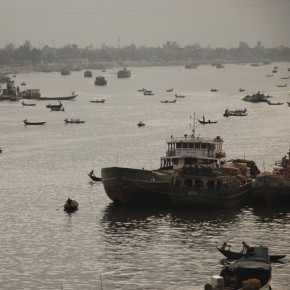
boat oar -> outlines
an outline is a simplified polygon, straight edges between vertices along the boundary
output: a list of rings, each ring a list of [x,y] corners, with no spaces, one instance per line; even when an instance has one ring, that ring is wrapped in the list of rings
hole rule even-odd
[[[63,208],[63,205],[58,208],[55,210],[59,210],[62,206]]]

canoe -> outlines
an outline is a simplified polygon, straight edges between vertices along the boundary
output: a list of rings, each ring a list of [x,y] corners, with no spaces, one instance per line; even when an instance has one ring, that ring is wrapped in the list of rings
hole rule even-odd
[[[103,100],[92,100],[89,102],[96,103],[104,103],[105,101],[105,99],[101,99]]]
[[[227,258],[231,260],[237,260],[243,257],[245,257],[245,253],[238,252],[234,252],[229,250],[225,250],[218,247],[216,248]],[[270,261],[272,262],[276,262],[286,257],[286,255],[270,255]]]
[[[27,121],[27,119],[23,121],[25,125],[42,125],[46,123],[46,121],[42,122],[31,122]]]
[[[23,100],[22,105],[25,106],[34,106],[37,104],[35,103],[29,103],[31,104],[27,103],[26,104]]]
[[[210,121],[206,121],[200,120],[198,118],[199,123],[204,124],[214,124],[218,122],[219,121],[212,121],[208,120]]]
[[[75,123],[73,124],[78,124],[85,123],[85,121],[82,121],[78,119],[72,119],[70,120],[66,119],[64,120],[66,124],[70,124],[68,123],[72,124]]]

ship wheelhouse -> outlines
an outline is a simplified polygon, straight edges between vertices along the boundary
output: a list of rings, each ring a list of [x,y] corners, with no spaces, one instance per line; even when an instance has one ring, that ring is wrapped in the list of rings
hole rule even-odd
[[[168,147],[166,152],[166,156],[161,157],[161,168],[170,168],[177,169],[181,168],[185,166],[189,166],[197,163],[204,164],[210,164],[215,162],[220,165],[226,162],[226,155],[222,147],[223,143],[223,139],[218,136],[214,138],[204,138],[184,135],[184,137],[174,138],[172,135],[170,139],[166,140]]]

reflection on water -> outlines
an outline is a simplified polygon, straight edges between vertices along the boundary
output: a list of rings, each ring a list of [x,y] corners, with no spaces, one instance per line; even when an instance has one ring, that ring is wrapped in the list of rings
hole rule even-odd
[[[274,222],[281,224],[286,224],[290,222],[290,210],[288,205],[281,205],[279,206],[272,207],[266,206],[257,206],[253,207],[252,211],[255,216],[257,217],[256,222],[259,223],[268,223],[276,221]]]
[[[188,226],[201,225],[205,226],[209,225],[218,227],[222,225],[223,228],[231,225],[237,220],[242,212],[242,209],[238,208],[229,209],[220,211],[221,210],[200,210],[196,209],[192,210],[177,208],[156,206],[146,207],[125,207],[110,203],[105,209],[101,222],[103,226],[112,228],[116,230],[125,226],[127,229],[128,224],[140,225],[144,226],[150,223],[163,220],[171,224],[171,226],[183,227],[187,228]]]

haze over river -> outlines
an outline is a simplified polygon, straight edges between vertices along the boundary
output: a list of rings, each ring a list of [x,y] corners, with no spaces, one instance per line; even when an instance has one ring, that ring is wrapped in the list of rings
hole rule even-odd
[[[109,69],[105,72],[93,70],[93,78],[84,78],[84,70],[64,77],[59,72],[18,74],[14,78],[16,86],[25,80],[27,87],[40,89],[42,96],[65,96],[74,91],[79,95],[74,101],[63,101],[65,112],[52,112],[44,106],[57,101],[37,101],[34,107],[22,106],[21,102],[0,101],[0,147],[4,150],[0,155],[0,233],[1,260],[0,289],[68,289],[203,289],[203,284],[210,282],[210,276],[219,274],[224,262],[216,247],[228,240],[234,250],[241,250],[243,239],[251,245],[268,245],[271,254],[288,254],[282,263],[273,264],[272,285],[274,290],[288,290],[290,283],[290,204],[283,207],[259,207],[243,206],[229,210],[213,211],[204,211],[164,208],[123,208],[113,206],[100,183],[92,184],[87,174],[93,169],[98,177],[102,167],[116,166],[152,169],[157,169],[167,148],[165,140],[172,135],[176,137],[191,133],[192,116],[218,121],[218,124],[204,125],[196,124],[196,135],[207,137],[222,136],[228,158],[243,158],[255,160],[261,170],[270,170],[275,161],[282,158],[290,148],[290,106],[288,108],[290,80],[280,78],[289,76],[289,62],[257,66],[229,64],[223,70],[207,65],[192,70],[181,67],[152,67],[132,68],[132,77],[127,79],[117,79],[116,73],[119,68]],[[273,102],[283,101],[284,105],[270,106],[266,103],[253,104],[242,101],[243,96],[259,92],[273,96]],[[62,207],[68,197],[79,201],[79,210],[69,216]],[[230,110],[247,108],[248,117],[222,117],[226,107]],[[94,78],[100,74],[107,79],[108,85],[104,87],[94,86]],[[47,121],[44,126],[24,126],[23,119],[31,121]],[[64,124],[65,117],[85,120],[85,124]],[[162,100],[174,100],[174,93],[186,95],[175,103],[163,104]],[[145,96],[136,90],[144,88],[153,91],[154,96]],[[271,77],[267,77],[275,65],[279,71]],[[147,125],[139,129],[137,123],[141,120]],[[105,98],[104,104],[89,101]],[[286,82],[288,87],[276,87]],[[172,87],[174,92],[165,92]],[[210,92],[215,87],[219,92]],[[241,87],[246,92],[238,92]]]

